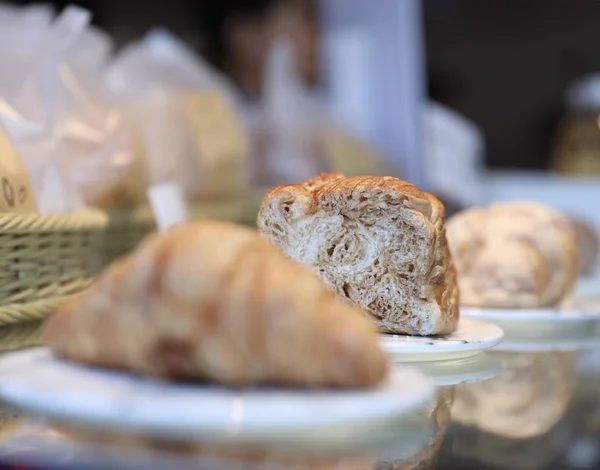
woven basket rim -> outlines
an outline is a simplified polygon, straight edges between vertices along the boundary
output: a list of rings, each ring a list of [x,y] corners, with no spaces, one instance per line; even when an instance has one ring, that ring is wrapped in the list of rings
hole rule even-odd
[[[9,233],[7,234],[64,231],[88,230],[103,229],[108,225],[108,215],[98,210],[87,209],[68,214],[49,214],[27,213],[0,213],[0,233]]]
[[[43,320],[51,314],[61,303],[75,295],[77,293],[64,296],[54,296],[24,303],[9,304],[0,307],[0,327],[28,322]]]

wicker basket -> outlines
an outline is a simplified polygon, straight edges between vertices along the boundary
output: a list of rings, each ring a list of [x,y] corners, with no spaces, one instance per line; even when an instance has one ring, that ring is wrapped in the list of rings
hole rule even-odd
[[[17,323],[45,318],[66,296],[81,291],[90,285],[102,266],[102,260],[99,256],[100,249],[105,242],[108,217],[100,212],[88,211],[70,215],[6,214],[0,214],[0,325]]]
[[[42,328],[42,323],[39,321],[31,321],[22,323],[14,325],[6,325],[0,328],[0,352],[2,353],[10,351],[38,346],[42,344],[41,336]]]
[[[70,215],[0,214],[0,326],[42,319],[52,312],[65,297],[78,292],[89,286],[100,271],[109,263],[132,250],[147,235],[155,230],[155,222],[152,212],[147,206],[133,211],[125,211],[108,214],[98,211],[87,211]],[[253,226],[260,201],[258,196],[234,201],[216,201],[193,205],[190,209],[192,219],[215,219],[232,221]]]

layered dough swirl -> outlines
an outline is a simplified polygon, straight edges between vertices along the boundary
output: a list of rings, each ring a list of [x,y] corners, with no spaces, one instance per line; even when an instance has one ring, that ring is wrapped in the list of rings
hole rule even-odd
[[[263,201],[258,218],[259,231],[290,258],[308,266],[319,275],[330,289],[361,307],[383,332],[428,335],[451,333],[458,320],[458,292],[455,271],[445,237],[443,206],[437,198],[421,191],[414,186],[392,177],[346,177],[336,174],[326,174],[297,185],[275,187],[268,192]]]

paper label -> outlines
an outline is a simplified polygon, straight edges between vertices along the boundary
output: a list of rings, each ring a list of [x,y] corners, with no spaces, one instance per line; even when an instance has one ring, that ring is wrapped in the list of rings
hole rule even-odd
[[[166,183],[158,185],[153,185],[148,190],[148,198],[156,220],[158,230],[163,231],[180,224],[189,220],[189,214],[188,209],[183,192],[178,184],[171,183]]]
[[[33,213],[37,212],[35,198],[29,176],[18,153],[2,129],[0,129],[0,212],[8,212]]]
[[[239,192],[242,188],[245,180],[245,171],[249,145],[243,128],[230,104],[223,95],[215,91],[183,94],[181,103],[194,145],[196,161],[201,167],[201,179],[198,183],[198,193],[205,195],[225,195]]]

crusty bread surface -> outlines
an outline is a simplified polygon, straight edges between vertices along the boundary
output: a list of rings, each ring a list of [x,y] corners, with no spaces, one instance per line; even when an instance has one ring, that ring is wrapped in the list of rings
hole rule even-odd
[[[412,185],[392,177],[347,177],[337,174],[325,174],[297,185],[275,187],[266,194],[259,212],[257,223],[260,232],[288,257],[311,268],[330,289],[361,307],[382,332],[424,335],[445,334],[453,331],[458,320],[458,292],[455,272],[445,235],[443,206],[438,199]]]

